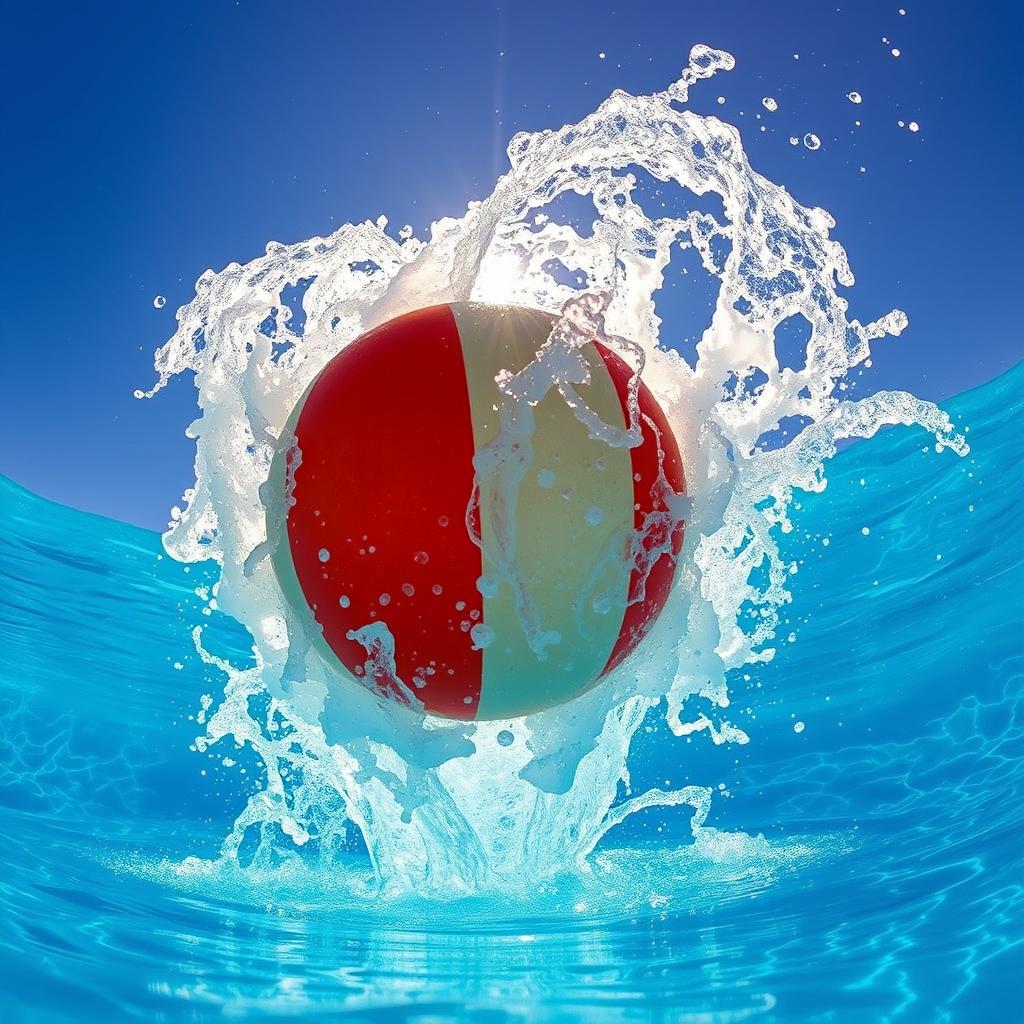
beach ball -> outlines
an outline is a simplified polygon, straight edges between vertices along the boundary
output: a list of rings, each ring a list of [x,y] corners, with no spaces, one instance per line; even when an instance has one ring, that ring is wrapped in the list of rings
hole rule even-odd
[[[683,469],[676,440],[661,408],[642,382],[637,395],[642,444],[613,446],[584,422],[588,414],[621,431],[629,426],[632,367],[597,339],[582,346],[590,381],[572,385],[588,412],[579,416],[555,386],[511,418],[500,383],[530,366],[548,338],[555,319],[542,311],[461,301],[413,311],[371,330],[337,354],[310,385],[288,421],[271,479],[286,516],[272,559],[284,596],[299,614],[312,617],[314,643],[341,677],[425,714],[465,720],[509,719],[558,705],[588,690],[637,646],[665,603],[676,574],[684,526],[669,506],[684,490]]]

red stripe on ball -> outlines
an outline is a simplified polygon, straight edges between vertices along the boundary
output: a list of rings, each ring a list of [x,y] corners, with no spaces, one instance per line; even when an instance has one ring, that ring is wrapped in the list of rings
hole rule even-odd
[[[302,460],[295,474],[294,500],[286,525],[296,577],[330,648],[349,670],[392,699],[401,687],[383,672],[366,673],[367,651],[348,632],[384,621],[394,638],[396,675],[431,713],[472,720],[480,698],[482,656],[460,625],[483,607],[475,584],[482,571],[481,553],[468,534],[464,519],[473,484],[474,441],[463,356],[456,323],[449,306],[436,306],[402,316],[370,332],[333,358],[310,389],[295,429]]]
[[[667,506],[658,491],[659,468],[663,468],[667,484],[677,495],[686,492],[682,461],[675,436],[659,404],[642,380],[637,391],[643,441],[630,450],[634,479],[634,528],[641,532],[648,514],[667,512]],[[665,552],[649,568],[637,563],[631,571],[628,603],[618,637],[603,673],[613,669],[635,648],[666,603],[675,575],[676,561],[683,544],[683,524],[679,523],[668,529],[656,527],[642,539],[646,550],[653,550],[668,541],[671,553]],[[595,340],[594,344],[605,362],[622,406],[627,424],[630,420],[628,391],[634,372],[624,360],[606,346]],[[659,440],[663,455],[659,467]]]

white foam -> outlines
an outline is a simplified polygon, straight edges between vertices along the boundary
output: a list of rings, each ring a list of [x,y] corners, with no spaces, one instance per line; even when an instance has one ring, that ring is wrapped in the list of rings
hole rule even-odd
[[[851,318],[839,289],[855,282],[829,213],[807,207],[750,168],[736,127],[685,109],[690,86],[734,65],[730,54],[699,45],[678,81],[650,96],[617,91],[578,124],[513,137],[507,149],[511,167],[486,198],[432,225],[428,240],[386,234],[386,219],[345,225],[327,237],[268,246],[264,257],[202,274],[193,300],[177,311],[178,330],[157,353],[158,389],[174,374],[194,371],[201,414],[188,430],[196,442],[196,480],[165,534],[166,550],[183,562],[215,557],[222,567],[217,605],[250,628],[256,666],[239,669],[206,652],[197,626],[196,647],[225,674],[225,693],[208,718],[202,750],[226,737],[255,748],[265,765],[266,786],[251,798],[225,843],[221,860],[272,871],[290,847],[329,865],[354,826],[363,834],[379,882],[394,891],[461,892],[514,887],[582,862],[607,831],[635,810],[656,804],[693,806],[693,834],[716,858],[757,841],[702,832],[712,789],[694,786],[622,797],[631,738],[654,708],[678,735],[706,734],[714,743],[746,743],[744,730],[729,720],[728,671],[769,659],[790,572],[777,551],[793,490],[825,487],[824,466],[841,438],[868,436],[887,423],[922,424],[946,447],[967,450],[942,411],[905,393],[880,393],[856,402],[841,397],[843,377],[868,359],[873,341],[903,331],[907,317],[895,310],[866,324]],[[529,372],[501,382],[509,399],[529,401],[553,387],[609,445],[635,444],[635,427],[620,432],[601,422],[577,395],[579,340],[598,335],[632,361],[663,406],[681,443],[690,500],[674,510],[687,521],[682,573],[663,613],[640,650],[595,689],[569,705],[513,723],[452,724],[417,714],[414,685],[399,681],[413,708],[381,703],[366,689],[336,677],[320,655],[314,630],[284,599],[268,562],[290,498],[266,487],[272,457],[289,443],[285,422],[304,389],[330,358],[371,326],[423,305],[467,299],[520,304],[564,314]],[[694,251],[718,294],[691,362],[673,350],[654,305],[668,265],[678,247]],[[689,197],[718,196],[724,216],[651,202],[640,186],[641,174]],[[780,365],[774,332],[789,317],[803,317],[810,331],[802,367]],[[394,672],[393,639],[366,627],[367,674]],[[575,194],[593,202],[593,224],[579,229],[558,214],[557,199]],[[303,330],[293,330],[284,290],[312,279],[302,298]],[[555,259],[587,283],[583,293],[548,272]],[[276,319],[276,348],[260,325]],[[534,639],[541,647],[552,640],[540,623]],[[779,436],[784,422],[799,423],[792,437]],[[759,613],[740,620],[744,605]]]

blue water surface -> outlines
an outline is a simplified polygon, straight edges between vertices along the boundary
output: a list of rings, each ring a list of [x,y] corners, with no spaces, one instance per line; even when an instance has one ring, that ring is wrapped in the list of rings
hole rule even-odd
[[[1019,451],[1024,365],[948,404],[957,422],[969,428],[970,456],[937,453],[922,430],[893,429],[836,457],[824,493],[800,496],[785,549],[800,562],[776,660],[732,678],[734,720],[750,733],[750,745],[714,747],[703,733],[680,741],[654,722],[637,736],[632,763],[634,786],[693,783],[717,787],[710,825],[766,838],[746,853],[708,863],[692,848],[687,816],[679,809],[647,811],[608,833],[586,884],[569,877],[539,883],[531,900],[388,901],[357,893],[368,872],[357,835],[335,871],[265,877],[174,870],[188,856],[213,857],[260,773],[243,750],[192,750],[202,694],[217,695],[224,679],[195,655],[190,629],[206,623],[209,643],[243,664],[250,657],[247,635],[217,612],[207,619],[195,590],[215,579],[212,566],[183,567],[162,554],[158,535],[48,503],[0,477],[0,985],[3,1020],[31,1022],[327,1018],[361,1021],[631,1021],[926,1022],[1021,1021],[1024,968],[1024,563],[1024,476]]]

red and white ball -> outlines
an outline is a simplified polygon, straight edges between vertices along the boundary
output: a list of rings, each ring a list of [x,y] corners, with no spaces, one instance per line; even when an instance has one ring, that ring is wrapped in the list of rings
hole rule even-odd
[[[320,651],[342,674],[388,698],[452,719],[509,719],[558,705],[586,691],[634,649],[663,607],[672,585],[682,544],[682,523],[668,514],[671,495],[685,492],[678,444],[660,407],[642,382],[638,396],[643,442],[632,448],[610,446],[590,433],[554,388],[533,409],[532,455],[511,517],[488,474],[475,475],[474,454],[494,442],[500,428],[503,397],[494,378],[502,371],[517,372],[530,364],[552,330],[553,318],[538,310],[457,302],[419,310],[373,329],[339,353],[320,373],[299,403],[284,434],[296,440],[272,468],[274,487],[291,502],[273,563],[284,593],[301,614],[314,616]],[[596,340],[582,349],[592,378],[576,392],[604,422],[623,429],[629,425],[628,388],[634,372],[620,357]],[[496,562],[493,541],[500,529],[513,542],[516,586]],[[470,502],[478,481],[480,502]]]

